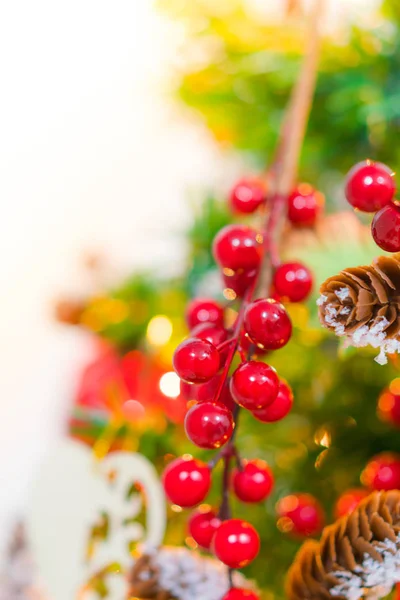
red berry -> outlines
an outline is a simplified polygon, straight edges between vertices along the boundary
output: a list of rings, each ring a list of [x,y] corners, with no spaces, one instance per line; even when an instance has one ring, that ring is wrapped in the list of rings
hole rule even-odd
[[[385,452],[376,456],[367,464],[361,476],[361,480],[362,484],[374,490],[385,490],[400,489],[400,454]]]
[[[324,203],[324,196],[308,184],[300,184],[297,189],[292,192],[288,199],[288,219],[294,224],[300,226],[313,226],[322,210]]]
[[[268,353],[268,351],[258,347],[244,334],[240,338],[239,346],[242,351],[248,356],[251,351],[251,357],[256,356],[266,356]]]
[[[192,514],[188,522],[188,528],[191,536],[199,546],[205,549],[210,549],[211,543],[215,533],[219,527],[221,522],[216,513],[207,506],[198,509]]]
[[[182,457],[176,459],[168,465],[163,474],[163,483],[165,492],[171,502],[182,507],[192,507],[203,501],[207,495],[211,486],[211,477],[209,467],[204,463],[198,460],[187,457]]]
[[[239,405],[249,410],[255,410],[270,405],[277,397],[279,389],[279,380],[275,370],[263,362],[251,361],[245,361],[235,371],[232,376],[230,386],[231,392],[234,399]]]
[[[231,588],[223,598],[222,600],[260,600],[259,596],[250,590],[248,590],[241,588]]]
[[[336,503],[335,508],[335,518],[338,519],[343,516],[351,513],[359,504],[363,499],[369,495],[369,491],[362,488],[358,488],[356,489],[351,489],[343,493],[339,498]]]
[[[382,392],[378,401],[378,413],[381,419],[388,422],[397,427],[400,427],[400,378],[396,378],[390,383],[389,387]]]
[[[318,534],[322,529],[324,522],[324,511],[316,498],[309,494],[293,494],[283,498],[278,502],[277,509],[277,513],[279,517],[278,526],[281,531],[288,532],[296,536],[312,536]]]
[[[248,214],[255,212],[265,201],[266,197],[266,192],[264,184],[261,180],[253,179],[241,179],[234,187],[231,193],[230,201],[233,212]]]
[[[212,323],[218,326],[223,326],[224,320],[224,311],[222,306],[217,302],[212,299],[193,299],[188,305],[186,312],[186,319],[189,329],[193,329],[197,325],[204,323]]]
[[[225,286],[225,290],[232,290],[231,294],[233,297],[232,292],[238,297],[240,298],[244,296],[249,287],[253,284],[258,272],[256,268],[255,270],[234,272],[227,274],[223,273],[223,281]]]
[[[372,235],[377,245],[384,250],[388,252],[396,252],[400,251],[400,207],[394,204],[390,203],[378,211],[374,217],[371,226]]]
[[[276,350],[283,347],[290,339],[292,332],[292,325],[287,312],[283,305],[272,299],[258,299],[250,304],[246,307],[244,318],[244,325],[246,332],[254,343],[260,347],[269,350]]]
[[[219,560],[231,568],[235,569],[244,567],[251,563],[257,556],[260,548],[260,541],[259,536],[255,529],[248,523],[242,520],[236,519],[230,519],[222,523],[214,536],[212,544],[214,553]]]
[[[227,339],[227,332],[223,327],[219,325],[215,325],[211,323],[204,323],[196,326],[191,330],[191,335],[196,338],[208,341],[216,347]]]
[[[259,267],[261,260],[263,244],[262,236],[250,227],[237,225],[227,225],[217,233],[213,243],[213,254],[216,261],[222,268],[234,271],[242,270],[247,271],[251,271]]]
[[[173,365],[176,372],[181,379],[190,383],[201,383],[209,380],[216,375],[220,367],[220,356],[216,347],[206,340],[191,338],[180,344],[175,351],[173,359]]]
[[[312,290],[313,280],[311,272],[306,266],[298,262],[284,264],[278,267],[274,275],[274,285],[278,296],[286,298],[291,302],[300,302],[307,298]]]
[[[365,212],[376,212],[386,205],[393,199],[395,192],[394,174],[389,167],[381,163],[368,160],[356,164],[347,175],[345,192],[347,200],[353,207]]]
[[[223,404],[219,402],[202,402],[191,407],[186,415],[185,422],[185,430],[188,438],[196,445],[202,448],[209,449],[215,449],[220,447],[226,443],[231,437],[234,427],[233,419],[231,411]]]
[[[273,488],[274,480],[272,472],[268,465],[264,461],[256,459],[244,462],[242,470],[234,469],[232,482],[234,491],[236,495],[242,502],[257,503],[266,499],[270,494]]]
[[[275,422],[284,418],[291,410],[293,403],[293,395],[292,391],[285,381],[280,380],[279,389],[277,397],[272,404],[264,408],[252,411],[255,418],[262,422]]]

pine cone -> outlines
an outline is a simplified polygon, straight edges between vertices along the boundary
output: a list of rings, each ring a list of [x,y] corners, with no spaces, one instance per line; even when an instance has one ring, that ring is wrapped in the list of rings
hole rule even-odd
[[[172,596],[167,591],[159,589],[159,570],[153,563],[152,556],[144,555],[137,560],[128,577],[128,591],[127,600],[139,598],[141,600],[172,600]]]
[[[289,600],[327,600],[331,598],[355,600],[368,597],[379,598],[384,597],[400,579],[400,491],[393,490],[388,492],[374,492],[369,496],[349,515],[343,517],[332,525],[324,529],[320,542],[308,541],[300,549],[288,573],[286,589]]]
[[[375,259],[372,265],[345,269],[335,276],[331,277],[323,283],[320,289],[322,295],[318,301],[320,318],[322,325],[332,330],[339,336],[346,336],[350,345],[361,347],[369,345],[381,349],[381,353],[377,359],[383,365],[386,361],[386,353],[400,352],[400,253],[392,256],[381,256]]]

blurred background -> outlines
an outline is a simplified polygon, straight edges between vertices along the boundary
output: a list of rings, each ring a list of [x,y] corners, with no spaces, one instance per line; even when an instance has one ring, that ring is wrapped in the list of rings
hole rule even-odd
[[[73,414],[84,366],[99,358],[99,343],[111,343],[120,355],[136,349],[156,362],[161,374],[169,372],[172,349],[186,332],[182,319],[186,299],[200,292],[215,297],[221,293],[208,248],[216,230],[231,219],[224,205],[229,189],[240,175],[263,171],[272,157],[284,109],[304,49],[309,2],[298,0],[168,0],[37,2],[17,1],[0,6],[0,73],[2,84],[0,120],[0,196],[3,208],[0,247],[2,333],[0,347],[3,362],[1,380],[0,544],[4,550],[12,522],[29,511],[29,491],[40,473],[42,462],[66,431],[93,447],[102,430],[85,413],[85,432],[74,430]],[[398,136],[400,119],[399,48],[400,9],[395,2],[375,0],[333,0],[327,3],[320,74],[299,176],[325,193],[327,215],[344,211],[343,178],[351,165],[371,155],[397,169],[400,159]],[[369,375],[364,372],[372,360],[368,352],[336,361],[336,343],[319,331],[313,301],[292,314],[299,333],[293,346],[275,360],[298,393],[298,414],[286,428],[274,430],[263,453],[272,462],[280,445],[282,478],[277,492],[314,488],[328,505],[345,488],[357,484],[361,467],[376,451],[400,449],[396,431],[376,418],[376,398],[395,371],[372,365]],[[368,262],[377,252],[362,227],[350,220],[323,222],[316,234],[293,236],[291,250],[314,267],[317,282],[347,265]],[[351,468],[345,469],[346,441],[340,444],[323,474],[315,469],[327,421],[348,424],[338,434],[346,439],[346,427],[359,417],[366,422],[359,430],[360,452]],[[158,422],[161,442],[147,436],[143,423],[134,433],[134,446],[154,462],[179,446],[177,453],[186,449],[179,418],[172,408],[168,423]],[[255,517],[267,524],[262,537],[280,543],[270,505]],[[297,545],[287,540],[277,553],[283,575]],[[250,454],[259,450],[262,431],[245,434],[243,444]],[[137,323],[138,304],[128,317],[116,302],[143,302],[147,308]],[[271,572],[264,572],[260,583],[272,598],[278,586]],[[170,543],[184,543],[181,521],[177,520]],[[313,469],[307,481],[290,479],[307,464]],[[167,317],[167,329],[150,329],[151,318]],[[370,400],[368,415],[359,402],[361,396]],[[309,350],[309,362],[303,357],[305,345]],[[335,365],[324,371],[327,360]]]

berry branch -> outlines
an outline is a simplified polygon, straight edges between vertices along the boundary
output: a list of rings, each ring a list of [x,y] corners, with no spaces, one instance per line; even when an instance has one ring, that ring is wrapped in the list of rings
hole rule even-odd
[[[232,570],[248,565],[258,554],[260,541],[256,530],[247,522],[231,518],[229,499],[231,488],[242,502],[261,502],[271,493],[274,478],[267,464],[259,460],[241,461],[236,444],[239,412],[243,409],[249,410],[258,420],[268,423],[279,420],[288,414],[294,400],[290,388],[269,365],[253,358],[284,347],[292,335],[292,325],[284,305],[271,297],[274,292],[292,301],[303,301],[311,291],[312,279],[308,269],[298,263],[281,264],[278,248],[286,214],[292,223],[309,221],[317,216],[319,208],[316,194],[308,193],[307,200],[300,205],[291,201],[291,194],[296,177],[300,152],[310,110],[315,85],[319,50],[319,27],[323,0],[316,0],[310,16],[308,43],[298,81],[294,87],[282,128],[276,159],[272,167],[268,195],[262,182],[242,180],[234,189],[231,196],[232,207],[236,212],[250,214],[263,207],[267,214],[262,233],[248,226],[230,225],[218,232],[213,243],[213,254],[232,296],[240,301],[237,318],[231,334],[225,330],[223,309],[215,301],[195,300],[189,305],[187,315],[191,336],[178,347],[174,355],[174,368],[184,383],[182,389],[188,400],[195,401],[186,413],[185,426],[187,436],[197,446],[204,449],[223,449],[207,464],[190,457],[177,458],[164,472],[164,488],[171,501],[183,507],[193,507],[204,500],[211,486],[211,473],[219,461],[223,460],[222,499],[219,511],[198,509],[189,520],[189,531],[199,547],[212,551],[229,569],[230,590],[223,600],[240,600],[240,590],[232,588]],[[237,353],[242,361],[232,373],[232,364]],[[236,458],[237,468],[231,469],[232,458]]]

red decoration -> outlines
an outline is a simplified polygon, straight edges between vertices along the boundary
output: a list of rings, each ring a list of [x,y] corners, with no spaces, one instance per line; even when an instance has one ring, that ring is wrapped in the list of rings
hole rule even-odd
[[[266,201],[266,193],[265,186],[261,180],[253,179],[241,179],[234,187],[231,193],[230,200],[231,206],[234,212],[245,214],[249,214],[254,212]]]
[[[249,410],[253,410],[270,405],[277,397],[279,389],[279,379],[274,369],[264,363],[255,361],[245,361],[234,372],[231,379],[230,388],[234,400],[241,406]]]
[[[306,266],[298,262],[292,262],[290,263],[286,263],[278,267],[274,275],[274,283],[275,289],[278,295],[283,298],[287,298],[291,302],[300,302],[306,299],[309,295],[312,289],[313,284],[313,280],[311,272]]]
[[[270,405],[264,408],[253,411],[253,414],[259,421],[267,423],[279,421],[285,417],[290,411],[293,405],[293,393],[290,387],[284,380],[280,380],[279,391],[276,400]]]
[[[249,304],[245,311],[244,320],[245,330],[254,343],[263,348],[269,350],[276,350],[283,347],[290,339],[292,332],[292,325],[286,310],[283,305],[272,299],[259,299]]]
[[[239,298],[243,297],[248,289],[254,282],[257,275],[257,270],[251,270],[249,271],[244,271],[234,272],[227,274],[223,273],[223,280],[224,284],[228,290],[232,290]]]
[[[223,327],[219,325],[215,325],[211,323],[203,323],[194,327],[191,332],[191,335],[196,338],[206,340],[215,346],[217,346],[223,342],[227,339],[227,332]]]
[[[361,476],[361,482],[368,487],[375,490],[383,490],[400,489],[400,454],[392,453],[386,452],[388,453],[382,453],[373,458],[366,466]]]
[[[253,460],[244,462],[242,470],[235,469],[232,480],[233,488],[236,495],[242,502],[257,503],[266,499],[270,494],[273,488],[274,480],[272,472],[269,466],[263,460]]]
[[[187,413],[185,420],[185,430],[188,437],[193,443],[199,447],[207,449],[215,449],[220,447],[226,443],[230,438],[232,434],[234,426],[232,413],[225,405],[220,402],[202,402],[191,407]]]
[[[200,506],[191,516],[188,522],[188,529],[191,536],[199,546],[207,550],[210,549],[212,540],[217,530],[220,526],[221,522],[216,513],[208,507],[204,509]]]
[[[304,537],[317,535],[322,530],[324,523],[324,513],[320,504],[316,498],[309,494],[293,494],[283,498],[278,502],[277,509],[277,513],[279,517],[278,526],[283,532],[289,532],[294,535]]]
[[[251,350],[251,356],[259,356],[259,357],[267,355],[269,351],[259,347],[255,345],[253,341],[247,336],[243,334],[240,339],[239,346],[240,350],[247,356]]]
[[[336,503],[335,508],[335,518],[338,519],[343,516],[350,514],[359,504],[365,497],[369,495],[369,491],[362,488],[356,488],[354,489],[350,489],[343,493],[339,498]]]
[[[228,592],[223,598],[222,600],[260,600],[259,596],[250,590],[248,590],[241,588],[231,588]]]
[[[288,199],[288,218],[294,225],[301,226],[312,226],[314,225],[324,206],[324,198],[322,194],[317,191],[309,184],[300,184],[297,189],[292,192]]]
[[[260,545],[259,535],[251,525],[245,521],[237,519],[231,519],[223,522],[217,531],[213,539],[212,546],[215,554],[219,560],[231,568],[235,569],[244,567],[251,563],[259,553]]]
[[[209,492],[211,485],[211,476],[209,467],[204,463],[198,460],[187,457],[182,457],[176,459],[167,466],[163,474],[163,483],[165,492],[171,502],[182,507],[191,507],[195,506],[203,501]]]
[[[223,326],[224,320],[224,311],[222,306],[217,302],[212,299],[195,299],[189,302],[186,312],[186,319],[189,329],[192,329],[200,324],[207,323],[211,323],[218,326]]]
[[[396,252],[400,251],[400,207],[391,203],[385,206],[377,212],[372,222],[371,229],[374,240],[379,247],[388,252]]]
[[[382,163],[366,160],[355,165],[350,171],[347,176],[345,192],[347,200],[353,207],[365,212],[372,213],[377,211],[386,205],[393,199],[395,192],[394,174],[391,169]]]
[[[390,423],[400,428],[400,379],[398,378],[392,381],[387,389],[382,392],[378,401],[378,413],[381,419]]]
[[[173,366],[179,377],[185,381],[192,383],[201,383],[209,380],[216,375],[220,366],[220,356],[218,351],[209,341],[194,338],[190,338],[179,345],[175,351],[173,359]]]
[[[242,268],[245,271],[251,271],[255,269],[260,265],[262,253],[262,236],[250,227],[237,225],[228,225],[221,229],[214,238],[213,247],[213,254],[216,261],[222,268],[237,271]]]

